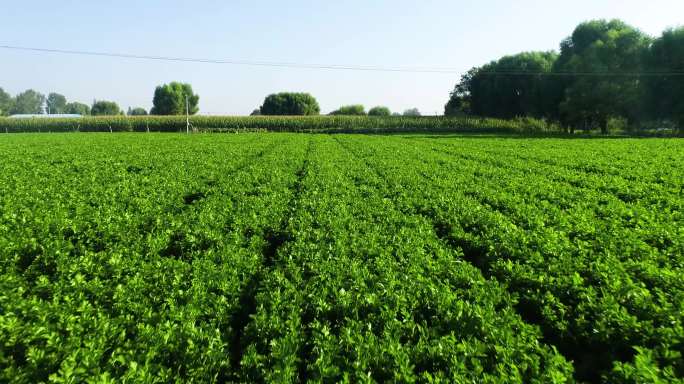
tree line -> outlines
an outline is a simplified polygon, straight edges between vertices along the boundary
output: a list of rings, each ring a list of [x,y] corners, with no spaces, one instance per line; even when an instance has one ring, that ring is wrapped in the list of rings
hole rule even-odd
[[[50,93],[47,97],[39,92],[29,89],[13,97],[0,88],[0,116],[23,114],[75,114],[85,116],[113,116],[126,114],[131,116],[148,115],[148,111],[142,107],[129,108],[125,113],[116,102],[103,100],[96,100],[90,105],[78,102],[68,102],[66,97],[58,93]],[[184,83],[174,82],[158,86],[155,90],[153,100],[153,106],[149,113],[155,115],[180,115],[188,112],[193,115],[198,112],[199,96],[193,92],[192,86]]]
[[[354,105],[350,105],[342,106],[336,110],[329,113],[332,116],[340,116],[344,115],[351,116],[374,116],[379,117],[398,116],[417,117],[422,115],[417,108],[406,109],[403,113],[395,112],[393,113],[388,107],[382,106],[377,106],[370,109],[366,113],[364,105],[356,104]]]
[[[114,101],[95,100],[92,105],[75,102],[68,102],[65,96],[58,93],[51,93],[46,97],[42,94],[34,90],[28,90],[12,97],[0,87],[0,116],[23,114],[75,114],[85,116],[106,116],[127,115],[131,116],[148,115],[148,111],[143,108],[128,108],[126,114]],[[191,84],[176,82],[158,86],[155,90],[153,100],[153,106],[149,112],[150,115],[183,115],[187,113],[194,115],[199,111],[199,96],[193,90]],[[307,93],[284,92],[268,95],[261,106],[253,111],[252,115],[284,116],[309,115],[320,115],[320,107],[316,98]],[[367,113],[363,105],[346,105],[334,111],[328,115],[389,116],[422,116],[418,108],[406,109],[403,114],[393,113],[385,106],[372,107]]]
[[[569,130],[582,129],[599,129],[605,133],[612,126],[633,130],[655,127],[684,127],[684,27],[665,30],[659,38],[652,38],[636,28],[618,20],[595,20],[580,24],[569,37],[560,43],[560,52],[526,52],[505,57],[468,71],[455,87],[445,108],[445,116],[468,115],[501,118],[528,117],[541,118],[559,122]]]
[[[282,92],[267,96],[261,106],[252,112],[252,116],[262,115],[271,116],[320,115],[320,107],[315,97],[308,93]],[[421,116],[420,112],[417,108],[407,109],[401,114],[396,112],[392,113],[388,107],[382,106],[377,106],[372,108],[366,112],[364,105],[357,104],[342,106],[336,110],[329,113],[332,116],[374,116],[378,117],[397,116]]]

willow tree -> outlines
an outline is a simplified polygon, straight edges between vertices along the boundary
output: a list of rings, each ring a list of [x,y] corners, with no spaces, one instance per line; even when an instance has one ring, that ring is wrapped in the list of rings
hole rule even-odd
[[[570,37],[562,42],[560,55],[554,67],[556,86],[556,96],[559,100],[558,115],[563,121],[572,126],[581,126],[587,128],[600,128],[603,133],[607,132],[609,118],[619,117],[627,119],[632,124],[641,119],[643,114],[641,79],[639,75],[644,69],[644,56],[652,39],[639,30],[619,20],[596,20],[580,24]]]

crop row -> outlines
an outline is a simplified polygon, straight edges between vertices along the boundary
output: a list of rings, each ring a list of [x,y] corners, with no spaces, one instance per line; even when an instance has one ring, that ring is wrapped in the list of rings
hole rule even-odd
[[[137,382],[206,382],[231,380],[239,350],[235,348],[245,317],[243,299],[261,270],[273,224],[280,221],[304,154],[296,138],[244,136],[240,138],[182,141],[172,137],[157,138],[152,144],[123,138],[78,142],[70,140],[32,143],[31,149],[2,146],[3,155],[14,160],[3,165],[2,218],[0,293],[0,381],[22,383],[47,382],[105,382],[125,380]]]
[[[285,240],[274,256],[272,272],[266,275],[256,296],[257,312],[247,327],[247,346],[241,365],[243,378],[250,382],[447,382],[566,382],[571,380],[572,368],[556,351],[540,342],[541,335],[536,328],[524,323],[514,310],[511,298],[499,284],[484,279],[479,270],[465,261],[459,251],[451,248],[437,237],[430,222],[420,215],[406,213],[393,203],[388,186],[361,161],[327,136],[315,136],[312,141],[306,167],[300,174],[300,192],[282,236]]]
[[[683,356],[684,280],[682,276],[684,241],[681,194],[675,189],[653,188],[652,193],[660,193],[660,199],[641,197],[627,202],[606,190],[575,187],[559,180],[576,178],[577,174],[559,165],[556,169],[534,169],[534,163],[521,163],[483,153],[468,139],[447,144],[413,140],[397,143],[365,138],[364,146],[357,140],[346,139],[359,156],[365,157],[386,180],[402,191],[400,200],[432,220],[444,239],[463,251],[470,262],[480,267],[485,275],[505,285],[520,301],[518,310],[526,321],[540,325],[547,341],[573,360],[579,379],[596,381],[601,377],[617,382],[645,382],[681,379],[684,374]],[[672,178],[679,176],[675,161],[670,166],[660,163],[660,171]],[[396,153],[418,161],[408,168]],[[666,198],[669,206],[654,208],[653,203]],[[546,151],[536,148],[533,152],[539,156]]]
[[[272,134],[231,135],[7,135],[0,146],[0,258],[0,382],[437,382],[538,383],[605,382],[614,383],[681,382],[684,377],[684,226],[681,164],[684,159],[674,140],[592,140],[403,136]]]
[[[437,237],[430,222],[420,215],[406,213],[392,201],[389,187],[361,161],[328,136],[251,135],[187,138],[177,136],[115,137],[104,135],[90,138],[71,136],[19,138],[13,146],[0,146],[3,155],[14,160],[4,165],[3,219],[2,255],[0,313],[0,379],[10,382],[139,381],[229,382],[362,381],[471,381],[484,378],[489,382],[565,382],[571,379],[572,366],[554,350],[540,342],[541,333],[518,317],[511,297],[501,285],[487,279],[460,254]]]
[[[411,117],[335,116],[252,116],[245,117],[213,116],[192,116],[190,119],[191,129],[202,131],[241,131],[260,130],[282,132],[344,132],[369,133],[414,131],[443,132],[543,132],[556,129],[543,121],[531,119],[512,120],[442,117]],[[111,117],[55,118],[13,119],[0,117],[0,132],[145,132],[185,132],[187,128],[186,118],[182,116],[115,116]]]

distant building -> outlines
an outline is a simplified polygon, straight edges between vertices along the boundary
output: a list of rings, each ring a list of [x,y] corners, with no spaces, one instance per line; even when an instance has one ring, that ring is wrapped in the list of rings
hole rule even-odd
[[[9,116],[9,118],[18,119],[22,119],[41,118],[45,119],[46,118],[81,118],[82,116],[78,114],[48,114],[50,115],[44,114],[15,114],[17,115],[13,115]]]

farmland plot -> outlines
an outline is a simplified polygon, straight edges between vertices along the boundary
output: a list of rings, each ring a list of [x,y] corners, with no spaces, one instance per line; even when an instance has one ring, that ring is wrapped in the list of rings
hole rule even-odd
[[[85,134],[8,135],[0,140],[0,379],[11,383],[55,382],[466,382],[539,383],[558,382],[681,382],[684,377],[684,167],[684,152],[679,139],[539,139],[421,135],[385,136],[254,133],[237,135]]]

